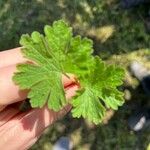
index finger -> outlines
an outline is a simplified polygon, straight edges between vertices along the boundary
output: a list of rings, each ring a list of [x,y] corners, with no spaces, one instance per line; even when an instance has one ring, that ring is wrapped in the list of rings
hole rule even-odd
[[[13,82],[12,78],[14,74],[15,71],[16,73],[16,65],[12,65],[7,67],[1,68],[0,69],[0,106],[11,104],[16,102],[21,101],[25,99],[27,95],[27,90],[21,91],[23,90],[20,90],[18,85],[17,85]],[[69,75],[70,78],[69,78],[63,75],[62,78],[62,80],[64,87],[68,87],[73,83],[75,83],[75,76],[70,74]]]
[[[0,52],[0,68],[5,67],[19,63],[25,62],[26,60],[21,53],[21,47],[17,48],[15,48],[13,49]]]

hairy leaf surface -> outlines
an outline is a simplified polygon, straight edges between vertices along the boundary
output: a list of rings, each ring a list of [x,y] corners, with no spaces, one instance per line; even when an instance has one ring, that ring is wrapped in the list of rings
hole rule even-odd
[[[107,108],[118,109],[123,103],[123,94],[117,88],[122,84],[123,74],[123,70],[117,67],[110,65],[105,65],[103,61],[99,57],[95,57],[92,55],[93,51],[93,43],[90,39],[86,38],[82,38],[78,35],[74,37],[72,32],[72,28],[68,26],[68,24],[61,20],[54,22],[52,26],[46,25],[44,29],[44,35],[40,34],[39,32],[35,31],[29,36],[28,34],[22,35],[20,42],[22,46],[22,52],[24,56],[30,61],[25,64],[18,64],[18,69],[13,78],[14,82],[19,85],[21,89],[29,89],[28,98],[30,98],[31,106],[34,107],[42,107],[47,104],[48,108],[58,111],[63,107],[69,103],[66,99],[64,89],[62,82],[62,75],[67,75],[67,73],[71,73],[76,76],[81,86],[74,97],[70,101],[73,107],[72,111],[73,117],[82,117],[86,118],[90,120],[96,124],[102,121],[105,114]]]

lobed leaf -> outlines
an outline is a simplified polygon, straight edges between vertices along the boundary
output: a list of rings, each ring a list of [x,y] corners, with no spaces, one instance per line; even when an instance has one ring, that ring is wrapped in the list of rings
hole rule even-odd
[[[116,109],[123,104],[123,93],[117,89],[122,83],[124,72],[121,68],[111,65],[106,65],[99,57],[95,57],[92,55],[93,51],[93,43],[91,39],[85,38],[81,38],[81,36],[73,36],[72,29],[69,25],[62,20],[54,22],[52,26],[46,25],[44,29],[45,36],[34,30],[30,37],[28,34],[22,35],[20,43],[23,46],[22,51],[23,55],[32,63],[20,64],[17,66],[18,70],[15,74],[13,78],[14,82],[19,85],[21,89],[29,89],[28,98],[30,98],[30,102],[32,107],[42,107],[46,104],[51,110],[58,111],[70,102],[66,100],[63,84],[62,86],[62,74],[66,75],[68,73],[74,74],[77,78],[81,86],[76,95],[72,99],[71,103],[73,107],[72,112],[73,117],[81,117],[86,118],[97,124],[101,122],[104,116],[107,109],[108,108]]]

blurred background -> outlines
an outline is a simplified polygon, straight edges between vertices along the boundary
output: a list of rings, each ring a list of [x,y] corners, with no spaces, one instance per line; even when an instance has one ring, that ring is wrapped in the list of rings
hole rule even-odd
[[[146,94],[139,80],[133,75],[133,69],[129,69],[133,62],[134,61],[140,62],[146,70],[150,70],[150,33],[149,4],[141,4],[130,8],[128,0],[124,0],[125,4],[118,0],[0,0],[0,51],[7,50],[19,46],[19,42],[20,36],[24,33],[30,33],[35,30],[42,33],[44,25],[50,24],[55,20],[64,19],[73,27],[74,33],[91,38],[94,43],[94,53],[99,56],[108,63],[119,65],[125,68],[126,72],[123,86],[121,87],[125,94],[125,104],[116,112],[109,110],[101,125],[96,126],[82,119],[73,119],[70,114],[69,114],[46,130],[38,141],[30,150],[51,150],[54,144],[62,137],[68,137],[74,150],[150,150],[150,128],[145,128],[137,132],[130,127],[129,118],[140,108],[150,108],[150,98],[149,94]]]

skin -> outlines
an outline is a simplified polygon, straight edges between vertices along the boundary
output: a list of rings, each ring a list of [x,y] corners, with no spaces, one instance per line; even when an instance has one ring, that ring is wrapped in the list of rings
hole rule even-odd
[[[16,70],[16,64],[21,63],[25,63],[27,60],[22,56],[20,48],[16,48],[14,49],[9,50],[1,52],[0,53],[0,138],[0,148],[4,150],[7,150],[12,149],[10,150],[23,149],[21,150],[27,149],[33,145],[37,140],[40,136],[44,130],[46,128],[52,124],[57,120],[62,117],[70,111],[71,107],[72,106],[68,105],[64,108],[58,112],[53,112],[55,111],[50,110],[45,106],[44,108],[38,109],[32,109],[25,112],[20,112],[19,109],[20,104],[26,99],[28,91],[23,91],[19,90],[19,87],[13,83],[12,78],[13,75]],[[65,89],[66,97],[68,100],[73,96],[74,96],[76,91],[79,87],[75,83],[75,78],[73,75],[67,74],[71,77],[69,78],[65,77],[67,76],[62,76],[62,81],[64,85]]]

